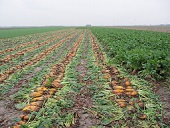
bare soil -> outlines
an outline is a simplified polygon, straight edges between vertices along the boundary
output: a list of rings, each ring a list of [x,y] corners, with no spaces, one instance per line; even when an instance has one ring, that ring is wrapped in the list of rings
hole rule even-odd
[[[120,28],[127,29],[140,30],[146,30],[151,31],[164,32],[168,32],[169,34],[170,30],[170,26],[112,26],[112,28]]]
[[[14,107],[16,103],[8,97],[5,98],[7,99],[0,101],[0,127],[3,128],[11,128],[9,127],[15,124],[15,122],[13,120],[18,117],[19,117],[22,112],[22,111],[15,109],[15,107]]]
[[[164,111],[165,112],[163,118],[163,122],[165,125],[170,127],[170,91],[168,87],[163,86],[159,84],[159,86],[157,86],[156,94],[159,95],[159,100],[162,102]]]

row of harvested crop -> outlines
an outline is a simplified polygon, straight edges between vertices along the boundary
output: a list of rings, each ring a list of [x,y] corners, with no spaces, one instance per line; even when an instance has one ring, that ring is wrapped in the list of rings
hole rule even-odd
[[[38,44],[32,47],[26,48],[22,50],[17,52],[17,53],[9,55],[8,54],[5,58],[1,59],[0,60],[0,65],[3,65],[1,64],[6,63],[15,58],[25,54],[26,52],[30,52],[44,45],[46,45],[55,40],[56,40],[62,36],[64,35],[60,35],[56,36],[56,37],[43,42],[42,43],[38,43]]]
[[[28,46],[35,43],[37,40],[33,40],[33,41],[22,44],[14,48],[8,48],[4,50],[0,51],[0,54],[6,53],[12,51],[17,50],[19,48],[23,47]]]
[[[11,47],[10,48],[6,48],[6,49],[0,51],[0,54],[4,54],[10,52],[18,50],[16,49],[20,49],[20,48],[29,46],[35,43],[38,43],[40,39],[41,40],[42,40],[46,38],[49,38],[49,34],[50,34],[50,36],[52,35],[53,37],[57,34],[65,32],[65,30],[59,30],[59,31],[51,33],[50,33],[38,34],[37,36],[37,34],[26,37],[22,37],[22,39],[20,36],[19,40],[12,39],[11,41],[10,37],[5,44],[7,44]],[[31,40],[24,43],[20,43],[26,40]],[[13,47],[10,46],[13,46],[13,44],[17,45]]]
[[[115,67],[106,65],[105,61],[104,60],[103,54],[100,48],[96,42],[97,42],[94,36],[92,34],[91,36],[92,44],[95,56],[97,61],[101,63],[99,64],[102,68],[102,73],[104,74],[104,78],[108,80],[110,86],[113,90],[112,89],[112,93],[116,95],[113,99],[120,107],[125,108],[127,107],[129,114],[132,114],[136,112],[136,107],[134,106],[138,106],[141,109],[145,109],[145,105],[143,101],[141,101],[139,97],[138,92],[133,86],[127,78],[122,79],[118,77],[119,73],[119,72]],[[146,119],[146,115],[141,113],[138,113],[138,117],[141,119]]]
[[[32,99],[31,103],[26,106],[23,110],[24,114],[20,115],[21,121],[17,123],[17,125],[13,127],[16,128],[20,128],[21,125],[26,123],[29,120],[31,120],[35,118],[35,115],[31,115],[30,113],[35,111],[38,112],[41,108],[47,99],[53,96],[53,94],[57,92],[58,89],[62,88],[61,81],[64,75],[65,69],[66,69],[66,65],[71,61],[76,54],[78,48],[84,37],[84,34],[81,34],[74,46],[71,49],[68,53],[62,60],[59,64],[55,64],[52,69],[50,74],[47,74],[45,77],[44,81],[41,86],[35,89],[35,91],[30,94],[30,97],[32,97]]]
[[[66,41],[75,36],[77,33],[75,33],[61,40],[56,44],[45,50],[41,53],[39,54],[35,57],[34,57],[27,61],[22,63],[23,64],[19,64],[13,67],[12,67],[4,72],[5,73],[0,74],[0,83],[4,82],[4,80],[8,79],[11,74],[13,74],[13,73],[18,71],[21,70],[21,69],[27,67],[25,66],[30,66],[38,62],[44,58],[54,50],[61,45]]]

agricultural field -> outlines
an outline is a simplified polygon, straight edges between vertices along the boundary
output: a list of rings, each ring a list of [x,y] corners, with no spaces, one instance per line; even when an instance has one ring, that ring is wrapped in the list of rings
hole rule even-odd
[[[167,33],[149,32],[108,28],[101,28],[93,27],[87,28],[68,28],[39,33],[34,33],[27,35],[23,35],[5,39],[0,39],[0,127],[3,128],[88,128],[165,128],[170,126],[170,111],[168,107],[169,93],[166,94],[167,98],[165,102],[161,101],[162,94],[155,93],[156,85],[159,81],[163,81],[167,84],[169,78],[170,64],[170,34]]]
[[[163,26],[159,25],[161,26],[114,26],[111,28],[115,28],[128,29],[141,30],[153,31],[160,32],[168,32],[169,34],[170,30],[170,25],[161,25]]]
[[[27,27],[23,28],[21,27],[19,28],[16,27],[12,28],[0,28],[0,39],[11,38],[13,37],[26,35],[40,33],[44,32],[55,31],[60,29],[64,29],[64,27],[31,27],[33,28]]]

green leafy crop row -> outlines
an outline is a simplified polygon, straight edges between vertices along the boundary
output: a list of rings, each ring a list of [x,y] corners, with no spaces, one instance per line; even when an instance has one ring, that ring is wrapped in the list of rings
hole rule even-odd
[[[146,78],[152,76],[153,78],[160,79],[168,77],[170,74],[170,33],[151,32],[147,31],[131,30],[120,29],[106,28],[90,28],[95,35],[101,43],[109,57],[110,57],[111,62],[112,62],[123,65],[128,70],[131,72],[136,73],[141,76]]]
[[[27,35],[32,34],[41,33],[45,32],[54,31],[62,29],[64,29],[64,27],[31,27],[25,28],[27,27],[23,28],[25,27],[21,28],[12,28],[0,29],[0,39],[3,38],[9,38],[14,37]]]

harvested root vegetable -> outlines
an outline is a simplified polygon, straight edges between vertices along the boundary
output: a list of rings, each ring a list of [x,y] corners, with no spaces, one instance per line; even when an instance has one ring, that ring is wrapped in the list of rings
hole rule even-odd
[[[123,108],[124,106],[125,108],[127,104],[124,102],[118,102],[119,106]]]
[[[21,114],[20,117],[22,119],[23,119],[25,115]]]
[[[116,102],[126,102],[126,100],[122,99],[116,99]]]
[[[104,75],[105,80],[106,79],[109,79],[110,77],[110,75],[106,74],[108,75]]]
[[[125,91],[121,89],[117,89],[112,91],[114,92],[112,93],[123,93]]]
[[[45,87],[40,87],[36,88],[37,93],[38,92],[41,91],[45,91],[49,90]]]
[[[50,89],[49,92],[50,95],[53,95],[56,91],[56,89]]]
[[[131,96],[135,96],[139,94],[138,93],[135,89],[131,94]]]
[[[13,126],[13,128],[20,128],[22,126],[20,125],[15,125],[17,126]]]
[[[25,115],[23,119],[27,121],[29,119],[29,115]]]
[[[43,97],[37,97],[32,100],[33,101],[42,101],[46,99]]]
[[[130,86],[131,85],[129,81],[126,81],[125,85],[128,86]]]
[[[34,92],[30,94],[30,97],[38,97],[42,96],[42,92]]]
[[[125,88],[122,86],[114,86],[115,91],[116,90],[119,89],[123,90]]]
[[[134,91],[133,87],[132,89],[126,89],[126,92],[133,92]]]
[[[132,86],[127,86],[126,89],[133,89]]]
[[[43,105],[43,101],[38,101],[30,103],[30,106],[36,106],[41,107]]]
[[[30,113],[28,112],[34,111],[38,111],[40,108],[37,106],[31,106],[30,105],[26,106],[23,110],[23,112]]]
[[[23,121],[18,122],[19,125],[25,124],[25,122]]]
[[[139,117],[139,118],[144,120],[145,119],[147,118],[146,114],[141,114]]]

